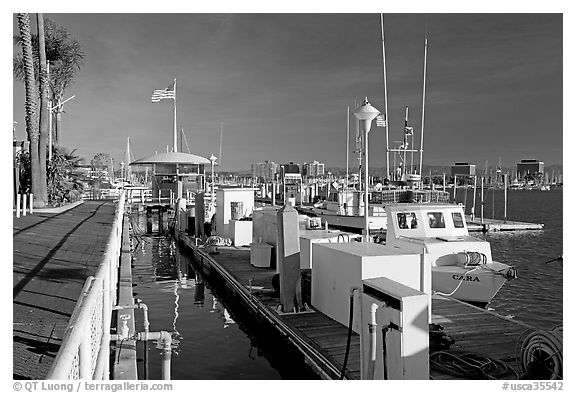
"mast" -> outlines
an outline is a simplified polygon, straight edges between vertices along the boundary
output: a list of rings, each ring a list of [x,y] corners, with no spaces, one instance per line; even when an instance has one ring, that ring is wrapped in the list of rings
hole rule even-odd
[[[174,80],[174,98],[173,102],[174,108],[174,120],[173,141],[173,151],[175,152],[179,151],[177,149],[177,122],[176,101],[176,77]]]
[[[125,161],[127,170],[126,173],[127,174],[125,180],[131,181],[131,168],[129,165],[130,161],[131,163],[130,150],[130,139],[131,138],[127,137],[127,141],[126,152]]]
[[[419,174],[421,175],[422,171],[423,149],[424,130],[425,110],[425,105],[426,83],[427,59],[427,31],[426,34],[424,49],[424,60],[423,83],[422,106],[421,134],[420,155],[420,159]],[[422,182],[420,182],[421,186],[422,188]]]
[[[385,117],[386,141],[386,177],[390,180],[389,161],[389,155],[390,151],[389,146],[389,129],[388,122],[387,87],[386,64],[385,49],[384,26],[384,16],[381,12],[381,30],[382,50],[383,72],[384,98],[385,113]]]
[[[346,138],[346,174],[345,185],[345,189],[346,191],[348,187],[349,167],[349,113],[349,106],[347,106],[347,117]]]
[[[219,161],[219,165],[223,164],[222,163],[222,145],[223,127],[223,122],[221,122],[220,136],[219,151],[219,158],[218,156]]]

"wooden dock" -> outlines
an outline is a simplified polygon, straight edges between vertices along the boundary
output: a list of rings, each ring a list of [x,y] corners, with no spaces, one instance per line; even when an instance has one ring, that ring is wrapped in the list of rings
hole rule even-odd
[[[61,345],[65,330],[87,277],[94,274],[102,261],[110,236],[115,215],[116,204],[110,200],[87,201],[69,210],[56,209],[53,214],[46,209],[24,217],[14,218],[13,227],[13,379],[44,379],[48,372]]]
[[[250,252],[249,248],[218,247],[218,253],[209,254],[201,247],[195,247],[193,238],[182,236],[181,241],[184,250],[188,249],[193,255],[195,260],[203,270],[217,276],[223,284],[242,298],[245,305],[253,315],[263,319],[289,339],[303,355],[306,363],[316,374],[325,379],[339,379],[346,350],[347,328],[318,311],[298,313],[277,313],[279,299],[272,286],[272,278],[276,272],[275,269],[253,267],[250,263]],[[519,338],[530,326],[456,300],[435,296],[432,303],[432,322],[443,326],[444,332],[456,340],[449,351],[474,352],[505,366],[506,370],[495,377],[505,379],[516,379],[520,375],[516,361]],[[345,375],[347,379],[360,379],[360,360],[359,335],[354,333],[352,338],[348,363]],[[430,379],[469,379],[471,378],[452,375],[433,366],[431,361]]]

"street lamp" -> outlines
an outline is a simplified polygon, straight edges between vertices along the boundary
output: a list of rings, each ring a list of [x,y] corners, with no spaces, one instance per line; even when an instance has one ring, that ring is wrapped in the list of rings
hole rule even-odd
[[[121,167],[121,171],[122,185],[122,189],[124,189],[124,167],[125,163],[123,161],[120,163]]]
[[[75,98],[75,94],[69,98],[55,106],[52,106],[52,101],[50,100],[48,101],[49,117],[49,143],[48,160],[51,161],[52,159],[52,143],[53,145],[52,138],[52,112],[59,109],[65,103]]]
[[[211,162],[211,200],[212,206],[214,203],[214,168],[215,162],[217,159],[217,157],[212,154],[209,158],[209,159]]]
[[[371,127],[371,122],[381,113],[369,103],[367,97],[361,106],[353,113],[359,121],[360,131],[365,133],[364,138],[364,206],[364,240],[367,244],[370,238],[369,229],[369,208],[368,185],[368,134]]]

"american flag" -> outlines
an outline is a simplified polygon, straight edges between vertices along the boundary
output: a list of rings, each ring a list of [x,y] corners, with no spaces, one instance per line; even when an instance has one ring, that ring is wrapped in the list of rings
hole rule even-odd
[[[175,99],[175,82],[174,82],[166,88],[164,89],[159,90],[155,90],[150,100],[154,103],[158,102],[163,99]]]
[[[387,122],[383,115],[380,115],[376,117],[376,126],[379,127],[386,127],[387,123]]]

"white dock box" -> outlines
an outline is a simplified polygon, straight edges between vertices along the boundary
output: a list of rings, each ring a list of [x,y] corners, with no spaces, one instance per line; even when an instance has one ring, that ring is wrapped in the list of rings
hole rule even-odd
[[[350,243],[319,243],[313,244],[312,282],[312,291],[311,302],[313,306],[331,318],[348,327],[350,288],[355,287],[361,287],[364,279],[384,277],[415,289],[430,293],[431,272],[429,266],[426,270],[420,254],[409,254],[394,247],[372,243],[352,242]],[[357,334],[360,330],[360,307],[355,307],[353,329]]]
[[[300,269],[312,269],[312,245],[315,243],[337,243],[340,232],[328,230],[302,230],[300,233]],[[344,237],[342,240],[347,241],[348,239]]]

